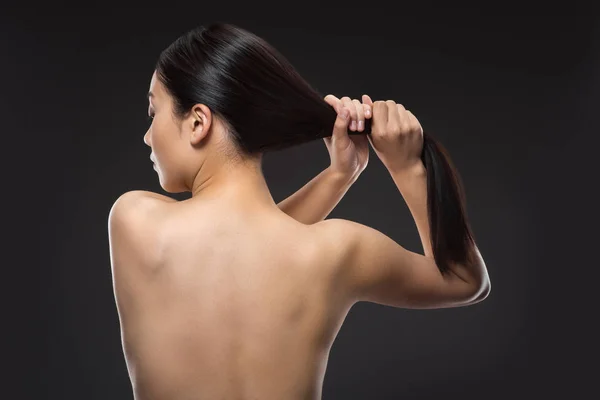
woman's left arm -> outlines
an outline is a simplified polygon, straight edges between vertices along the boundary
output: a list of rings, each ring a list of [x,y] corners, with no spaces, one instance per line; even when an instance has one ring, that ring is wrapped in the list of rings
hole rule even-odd
[[[331,161],[331,165],[295,193],[278,204],[281,210],[304,224],[313,224],[325,219],[337,205],[368,164],[369,152],[369,145],[366,135],[348,135],[347,130],[358,131],[363,131],[365,119],[371,118],[371,109],[369,104],[365,104],[371,99],[363,94],[363,104],[356,99],[352,100],[348,97],[337,98],[330,94],[325,97],[325,101],[333,107],[339,115],[331,136],[324,139]],[[341,113],[345,108],[349,113],[347,118],[342,118]]]
[[[324,220],[337,205],[358,177],[358,173],[354,176],[335,171],[330,167],[328,167],[296,192],[278,204],[281,210],[295,219],[305,224],[309,225]]]

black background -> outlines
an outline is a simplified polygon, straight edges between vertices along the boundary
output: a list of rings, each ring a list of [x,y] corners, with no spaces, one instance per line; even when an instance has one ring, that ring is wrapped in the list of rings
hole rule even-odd
[[[595,377],[597,354],[593,324],[597,318],[594,278],[598,269],[596,215],[598,105],[600,98],[600,25],[594,9],[575,9],[513,15],[447,8],[408,12],[402,3],[318,6],[304,2],[273,6],[169,2],[158,6],[123,7],[89,4],[63,9],[55,4],[1,13],[2,79],[3,174],[6,217],[5,317],[7,380],[19,389],[10,398],[45,399],[132,399],[132,393],[122,353],[110,271],[107,229],[108,211],[118,196],[128,190],[142,189],[163,193],[142,138],[148,126],[146,93],[158,53],[192,26],[219,21],[230,22],[258,34],[276,47],[320,93],[357,98],[365,92],[375,100],[393,99],[405,105],[448,148],[466,186],[468,214],[491,277],[492,293],[484,302],[465,308],[434,310],[401,310],[370,303],[359,303],[352,308],[331,351],[323,389],[323,399],[526,399],[550,396],[578,399],[597,391]],[[403,199],[373,151],[368,167],[330,216],[351,219],[379,229],[410,250],[422,252],[416,227]],[[328,166],[329,158],[323,141],[265,155],[264,172],[276,201],[280,202]]]

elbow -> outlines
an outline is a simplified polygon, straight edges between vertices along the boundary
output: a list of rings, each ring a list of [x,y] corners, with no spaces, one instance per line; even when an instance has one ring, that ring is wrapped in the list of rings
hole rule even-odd
[[[470,305],[478,303],[486,299],[489,295],[491,291],[491,283],[488,279],[482,284],[481,284],[477,290],[471,298],[469,299],[467,304]]]
[[[478,301],[481,301],[486,299],[489,295],[491,291],[491,284],[489,280],[487,280],[483,286],[482,284],[482,287],[478,296]]]

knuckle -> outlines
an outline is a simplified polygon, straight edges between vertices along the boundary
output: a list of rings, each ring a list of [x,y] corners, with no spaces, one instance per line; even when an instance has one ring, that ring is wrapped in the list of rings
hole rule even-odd
[[[402,127],[401,124],[393,120],[389,120],[388,123],[387,129],[390,135],[396,136],[400,135],[402,131]]]

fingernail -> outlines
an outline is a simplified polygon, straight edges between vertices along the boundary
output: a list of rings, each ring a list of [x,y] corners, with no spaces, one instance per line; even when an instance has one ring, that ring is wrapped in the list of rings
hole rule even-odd
[[[347,119],[349,114],[349,110],[345,109],[343,109],[341,113],[341,116],[343,119]]]
[[[371,113],[370,109],[368,109],[365,111],[365,115],[368,117],[369,117]]]
[[[364,123],[361,119],[359,122],[358,120],[358,130],[362,130],[364,127]]]

